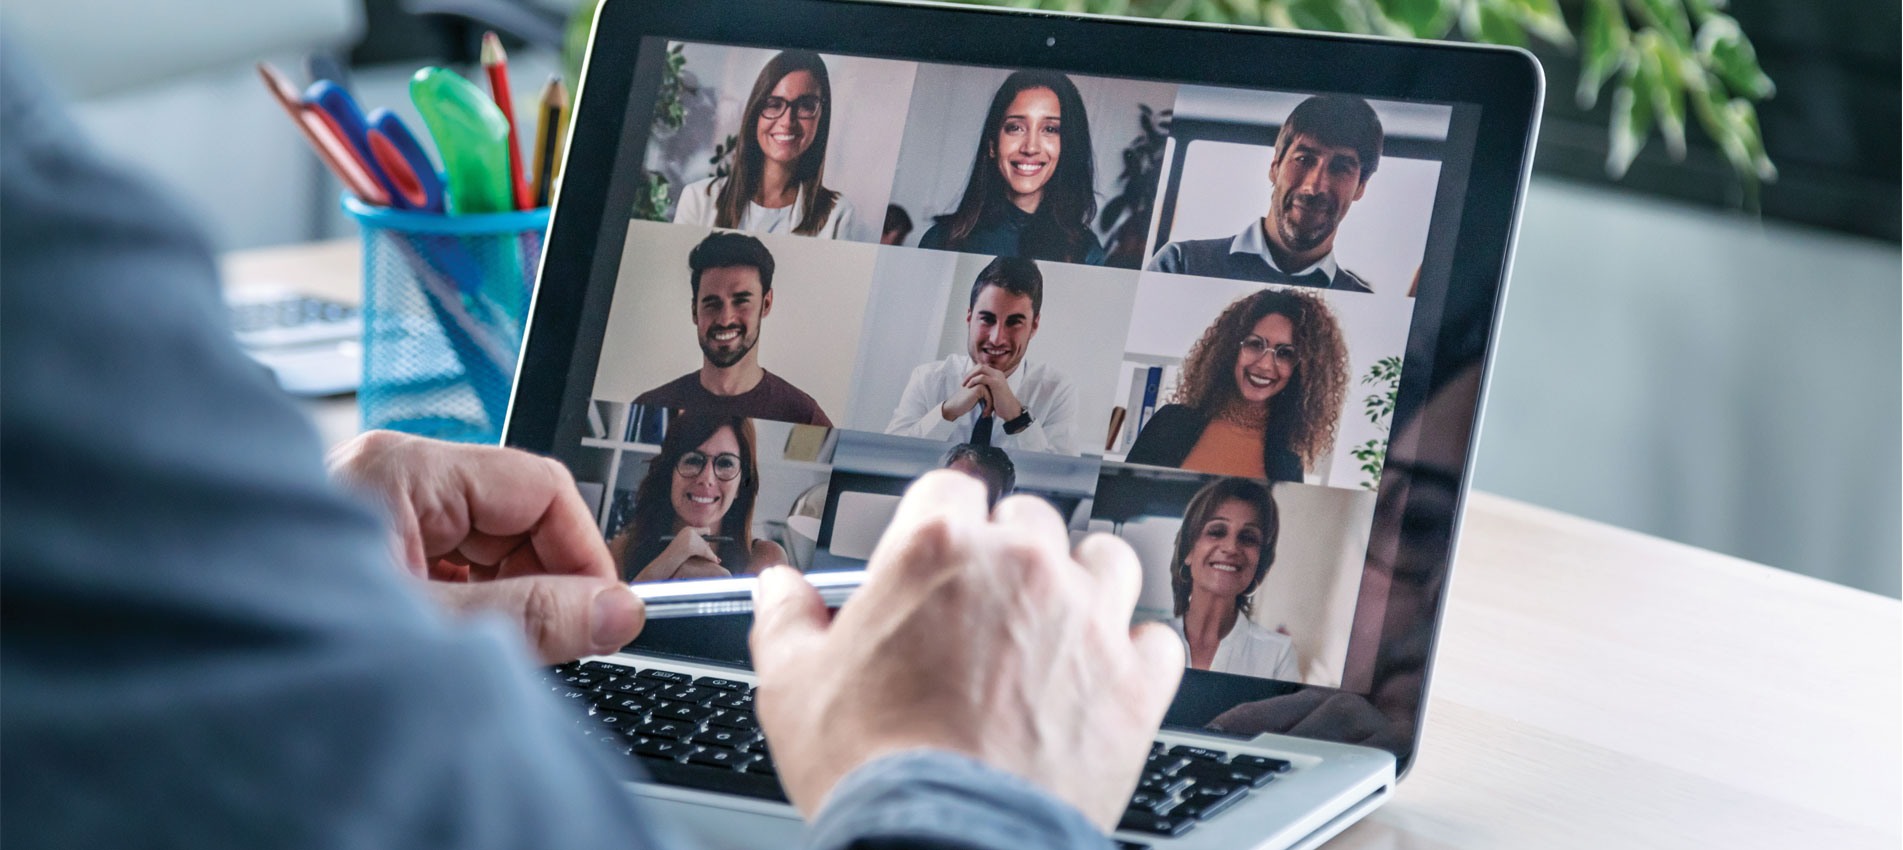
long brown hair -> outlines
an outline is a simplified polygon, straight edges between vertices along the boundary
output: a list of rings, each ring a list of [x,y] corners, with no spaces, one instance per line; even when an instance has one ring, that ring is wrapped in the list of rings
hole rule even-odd
[[[826,223],[839,197],[838,193],[822,185],[831,114],[831,90],[825,64],[817,53],[801,50],[786,50],[774,56],[761,71],[746,102],[738,138],[739,145],[730,174],[716,196],[714,226],[724,228],[737,228],[750,203],[761,187],[764,156],[758,141],[758,124],[765,101],[783,78],[796,71],[806,71],[813,76],[819,88],[821,105],[814,139],[796,165],[793,180],[803,212],[792,232],[802,235],[816,235]]]
[[[1184,361],[1174,401],[1213,417],[1238,396],[1233,373],[1240,345],[1262,318],[1275,313],[1287,317],[1293,326],[1296,368],[1290,383],[1268,402],[1268,434],[1279,439],[1301,458],[1304,468],[1311,470],[1317,459],[1332,447],[1349,378],[1347,348],[1336,319],[1323,299],[1295,289],[1263,289],[1243,297],[1228,305],[1192,347]]]
[[[983,218],[1003,213],[1010,204],[997,161],[997,138],[1011,102],[1023,91],[1040,88],[1050,89],[1057,97],[1060,110],[1060,150],[1057,167],[1035,214],[1022,236],[1018,256],[1069,262],[1083,262],[1094,238],[1088,227],[1096,212],[1093,154],[1084,102],[1074,83],[1063,73],[1023,70],[1011,74],[1001,85],[990,104],[966,186],[956,209],[935,219],[947,229],[945,247],[958,251]]]
[[[1246,619],[1252,612],[1252,595],[1265,579],[1274,560],[1279,530],[1279,513],[1268,485],[1254,479],[1229,477],[1213,480],[1194,495],[1188,504],[1176,538],[1170,570],[1175,616],[1184,618],[1192,586],[1187,560],[1203,527],[1222,503],[1233,500],[1250,504],[1258,513],[1264,539],[1252,579],[1236,598],[1237,610]]]
[[[730,537],[747,550],[752,550],[751,519],[759,487],[758,465],[754,449],[756,434],[750,420],[740,417],[676,412],[671,418],[657,456],[652,459],[636,491],[633,511],[625,529],[617,538],[616,552],[640,552],[671,532],[677,517],[671,501],[671,486],[679,458],[696,449],[723,428],[731,428],[739,445],[741,473],[735,498],[714,534]]]

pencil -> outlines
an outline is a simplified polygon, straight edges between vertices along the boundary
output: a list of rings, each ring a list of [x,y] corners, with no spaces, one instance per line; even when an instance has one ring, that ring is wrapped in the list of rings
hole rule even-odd
[[[544,87],[540,101],[539,117],[532,162],[534,168],[533,185],[534,207],[548,206],[553,192],[553,183],[558,175],[562,157],[568,99],[566,90],[559,76],[552,76]]]
[[[507,58],[498,35],[492,31],[484,34],[479,58],[489,79],[493,98],[506,119],[508,126],[508,156],[511,184],[516,209],[530,209],[534,205],[525,177],[510,89],[507,76]]]
[[[256,67],[268,91],[298,127],[326,167],[333,172],[350,192],[365,203],[375,206],[389,206],[391,202],[389,195],[325,113],[302,102],[300,95],[288,80],[272,66],[260,61]]]

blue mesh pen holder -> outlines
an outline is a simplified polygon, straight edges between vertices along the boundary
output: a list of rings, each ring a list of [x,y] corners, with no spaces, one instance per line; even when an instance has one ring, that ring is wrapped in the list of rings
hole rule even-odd
[[[388,429],[461,442],[498,443],[507,409],[531,291],[549,217],[549,209],[451,216],[371,207],[346,194],[342,207],[359,222],[363,241],[363,372],[358,398],[363,429]]]

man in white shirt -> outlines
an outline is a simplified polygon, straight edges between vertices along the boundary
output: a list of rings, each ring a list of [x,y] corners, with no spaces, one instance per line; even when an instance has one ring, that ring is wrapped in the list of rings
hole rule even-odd
[[[1024,362],[1026,353],[1039,325],[1044,281],[1034,261],[1021,258],[997,258],[983,269],[973,284],[967,313],[968,351],[917,367],[912,373],[885,433],[1072,456],[1079,454],[1075,433],[1076,393],[1068,379],[1042,364]]]

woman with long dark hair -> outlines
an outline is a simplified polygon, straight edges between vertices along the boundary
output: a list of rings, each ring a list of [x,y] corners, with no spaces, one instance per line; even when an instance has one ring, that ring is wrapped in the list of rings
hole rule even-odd
[[[1251,620],[1253,597],[1273,565],[1280,520],[1268,484],[1245,478],[1219,478],[1204,486],[1189,502],[1173,548],[1170,570],[1175,616],[1167,623],[1184,639],[1189,668],[1299,682],[1299,664],[1289,636],[1265,628]]]
[[[1335,317],[1321,298],[1298,290],[1263,289],[1230,303],[1195,344],[1184,361],[1174,401],[1153,413],[1125,459],[1130,462],[1281,481],[1300,481],[1332,447],[1348,379],[1348,352]]]
[[[751,537],[751,519],[759,485],[754,430],[749,420],[740,417],[684,414],[673,416],[659,449],[636,491],[632,516],[609,546],[626,580],[639,581],[716,577],[757,572],[786,559],[783,549],[773,541]]]
[[[1061,73],[1025,70],[1010,74],[991,100],[964,193],[953,212],[939,216],[919,241],[920,247],[999,256],[1102,265],[1106,254],[1089,225],[1096,213],[1093,154],[1084,103],[1074,83]]]
[[[682,192],[674,222],[766,233],[787,233],[833,238],[848,238],[854,221],[853,207],[841,194],[822,185],[832,109],[830,83],[825,64],[817,53],[790,49],[774,56],[760,72],[746,102],[730,174],[689,183]]]

